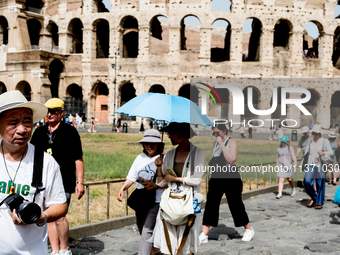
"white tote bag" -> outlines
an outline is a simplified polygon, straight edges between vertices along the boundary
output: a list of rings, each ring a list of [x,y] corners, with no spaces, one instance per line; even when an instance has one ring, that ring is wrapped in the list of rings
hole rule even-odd
[[[164,219],[166,221],[173,225],[180,225],[184,224],[188,222],[188,215],[194,214],[193,203],[193,191],[191,187],[188,190],[177,193],[171,192],[170,188],[167,188],[163,193],[161,199],[160,205],[160,209],[161,215]]]

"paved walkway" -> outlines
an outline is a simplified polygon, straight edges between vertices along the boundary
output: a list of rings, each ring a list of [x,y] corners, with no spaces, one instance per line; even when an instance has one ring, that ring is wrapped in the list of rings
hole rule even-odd
[[[256,196],[244,201],[252,226],[255,231],[255,238],[250,242],[246,243],[241,241],[241,236],[244,232],[244,228],[235,228],[227,204],[221,205],[220,216],[220,226],[216,228],[212,228],[209,234],[209,242],[200,246],[198,254],[211,255],[237,254],[244,255],[271,254],[269,255],[284,254],[318,254],[322,253],[333,254],[340,254],[340,207],[332,202],[335,193],[338,186],[331,186],[326,184],[326,200],[322,210],[317,210],[305,207],[309,201],[308,195],[300,187],[295,197],[289,197],[290,189],[284,191],[282,200],[277,200],[274,193]],[[93,254],[130,255],[138,253],[139,235],[136,229],[136,225],[132,225],[125,228],[106,232],[96,236],[93,236],[74,241],[72,250],[73,254]]]

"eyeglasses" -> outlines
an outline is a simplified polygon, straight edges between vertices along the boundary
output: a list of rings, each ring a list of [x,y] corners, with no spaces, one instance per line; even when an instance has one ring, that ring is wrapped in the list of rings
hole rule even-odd
[[[313,137],[314,136],[319,134],[315,132],[312,132]]]
[[[48,113],[52,114],[52,115],[57,113],[58,112],[62,110],[59,108],[54,109],[48,108]]]
[[[215,135],[219,136],[220,132],[212,132],[212,136],[217,136]]]

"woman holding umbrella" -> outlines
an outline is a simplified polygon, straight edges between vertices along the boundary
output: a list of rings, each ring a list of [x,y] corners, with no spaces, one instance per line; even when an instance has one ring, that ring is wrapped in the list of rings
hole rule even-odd
[[[158,169],[157,176],[164,175],[164,180],[157,185],[163,187],[167,184],[170,190],[179,190],[179,192],[185,192],[192,188],[199,193],[203,174],[204,158],[204,151],[191,144],[189,139],[196,135],[188,123],[180,123],[172,122],[163,130],[169,134],[172,145],[177,145],[177,148],[174,149],[167,152],[162,165],[162,169]],[[159,214],[152,239],[155,247],[160,248],[161,252],[165,254],[176,254],[181,249],[180,246],[186,228],[186,224],[174,225],[165,220],[163,225],[161,213]],[[201,228],[201,213],[197,213],[194,225],[190,229],[185,242],[180,254],[187,254],[196,253],[199,243],[198,235]],[[166,170],[170,168],[174,170],[174,175],[168,174]],[[190,170],[194,168],[194,172]]]

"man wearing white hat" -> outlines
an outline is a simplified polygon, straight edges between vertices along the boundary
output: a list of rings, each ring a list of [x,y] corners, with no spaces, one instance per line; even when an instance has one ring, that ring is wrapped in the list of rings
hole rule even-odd
[[[84,195],[84,168],[83,155],[81,141],[79,134],[74,127],[63,122],[62,119],[64,112],[64,103],[61,99],[55,98],[51,98],[44,104],[48,109],[47,117],[48,121],[48,125],[37,128],[33,135],[31,142],[33,144],[42,150],[52,155],[59,164],[68,205],[70,204],[71,194],[74,193],[79,200]],[[68,248],[69,230],[69,226],[65,216],[55,222],[48,224],[48,234],[52,249],[52,254],[67,255],[73,255],[69,247]]]
[[[22,196],[26,201],[34,201],[41,209],[41,214],[38,220],[31,224],[25,224],[23,218],[14,208],[12,212],[4,202],[0,207],[0,223],[1,227],[0,236],[0,254],[26,254],[45,255],[48,253],[47,241],[47,222],[52,222],[65,215],[67,211],[66,199],[59,166],[55,160],[48,153],[43,153],[42,164],[41,168],[37,167],[42,171],[42,179],[40,185],[32,186],[35,154],[36,148],[29,141],[31,137],[34,123],[44,118],[47,112],[47,108],[42,104],[35,102],[28,102],[24,96],[18,91],[10,91],[0,95],[0,134],[2,139],[0,149],[0,201],[2,201],[11,194],[11,196],[18,195]]]
[[[308,147],[311,141],[312,137],[310,136],[309,127],[305,125],[305,126],[302,127],[302,136],[298,144],[297,155],[296,153],[296,158],[297,160],[302,149],[303,154],[302,155],[303,160],[302,161],[302,167],[305,168],[303,167],[307,164],[308,154],[307,156],[308,151],[307,147]]]

